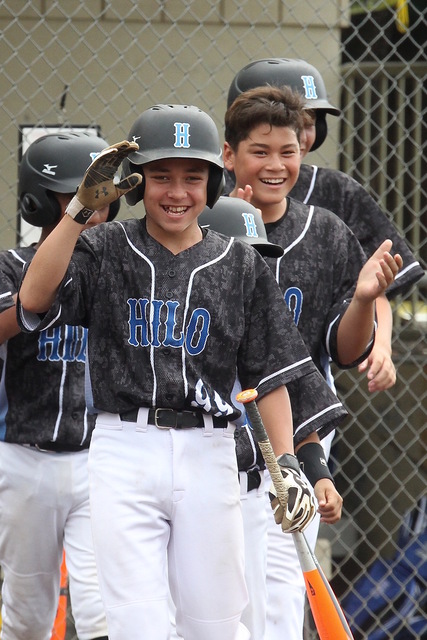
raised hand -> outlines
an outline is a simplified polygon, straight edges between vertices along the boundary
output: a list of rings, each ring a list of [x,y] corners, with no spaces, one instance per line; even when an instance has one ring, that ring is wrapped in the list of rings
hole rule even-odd
[[[105,148],[90,164],[76,193],[65,212],[81,224],[86,224],[96,210],[102,209],[141,183],[142,177],[139,173],[134,173],[116,184],[114,178],[122,161],[131,153],[139,148],[137,143],[125,140]]]
[[[398,253],[394,257],[390,252],[393,242],[390,240],[385,240],[364,265],[360,272],[356,289],[355,296],[366,302],[370,302],[376,299],[380,295],[393,283],[396,276],[404,264],[402,258]]]

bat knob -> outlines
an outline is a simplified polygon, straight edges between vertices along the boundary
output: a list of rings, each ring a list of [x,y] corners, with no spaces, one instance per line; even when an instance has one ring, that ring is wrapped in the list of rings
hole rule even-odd
[[[257,398],[258,394],[258,392],[254,389],[246,389],[237,394],[236,399],[239,402],[243,404],[253,401]]]

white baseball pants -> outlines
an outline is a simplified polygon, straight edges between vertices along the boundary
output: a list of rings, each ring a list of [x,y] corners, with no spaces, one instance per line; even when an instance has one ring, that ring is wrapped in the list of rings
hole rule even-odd
[[[247,602],[247,593],[244,577],[244,544],[233,426],[223,429],[214,428],[209,417],[205,418],[205,428],[183,429],[160,429],[153,425],[147,425],[147,411],[139,409],[138,422],[123,422],[114,414],[99,414],[92,439],[89,458],[90,492],[93,533],[100,585],[106,611],[109,640],[167,640],[170,635],[169,592],[168,577],[176,608],[177,633],[187,640],[232,640],[249,638],[239,620]]]
[[[91,533],[88,490],[87,451],[68,453],[41,452],[36,449],[0,441],[0,562],[4,575],[2,590],[2,640],[50,640],[58,603],[62,552],[65,547],[72,610],[79,639],[86,640],[107,635],[106,619],[98,587]]]

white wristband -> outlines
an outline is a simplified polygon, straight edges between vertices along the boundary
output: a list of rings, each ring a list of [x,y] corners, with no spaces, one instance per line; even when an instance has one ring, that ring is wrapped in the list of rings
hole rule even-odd
[[[77,196],[74,196],[66,208],[65,213],[74,219],[78,223],[83,225],[87,224],[94,213],[94,211],[85,207],[78,199]]]

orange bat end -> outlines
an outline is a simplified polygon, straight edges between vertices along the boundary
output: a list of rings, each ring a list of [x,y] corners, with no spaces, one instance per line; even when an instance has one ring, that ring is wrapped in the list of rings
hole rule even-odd
[[[57,612],[52,631],[51,640],[65,640],[66,637],[67,625],[68,579],[68,574],[64,552],[63,554],[60,577],[60,594],[59,596]]]
[[[246,389],[237,394],[236,399],[239,402],[243,404],[247,403],[254,400],[258,397],[258,392],[254,389]]]
[[[353,636],[341,609],[334,605],[322,579],[318,570],[304,572],[304,577],[308,599],[313,617],[320,640],[354,640]]]

